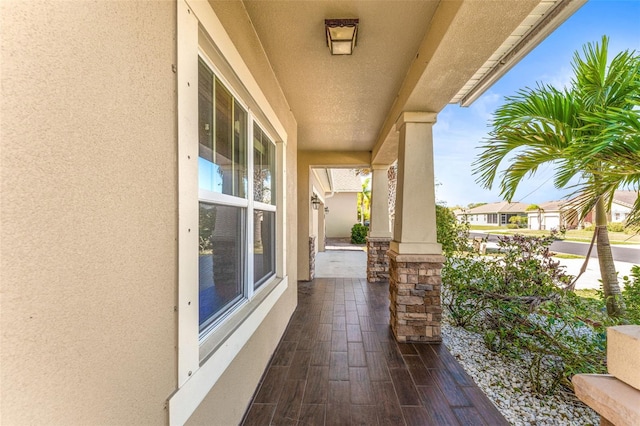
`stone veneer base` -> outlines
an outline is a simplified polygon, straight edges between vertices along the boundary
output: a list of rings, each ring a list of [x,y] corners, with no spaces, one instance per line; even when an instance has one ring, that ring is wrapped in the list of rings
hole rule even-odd
[[[371,283],[378,282],[386,282],[389,278],[389,259],[387,253],[390,244],[391,238],[367,237],[367,281]]]
[[[389,262],[390,318],[391,328],[398,342],[419,342],[438,343],[442,342],[441,333],[442,308],[441,303],[441,270],[445,259],[443,255],[415,254],[399,254],[389,249],[388,254]]]
[[[315,252],[316,236],[313,235],[309,237],[309,279],[310,281],[314,279],[315,277]]]

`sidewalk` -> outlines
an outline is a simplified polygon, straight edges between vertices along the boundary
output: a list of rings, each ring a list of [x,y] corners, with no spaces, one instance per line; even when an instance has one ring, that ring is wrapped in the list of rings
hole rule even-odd
[[[597,258],[590,258],[587,267],[585,271],[576,283],[576,289],[596,289],[600,288],[600,281],[601,277],[598,260]],[[578,259],[572,259],[558,258],[554,257],[554,259],[560,261],[560,265],[565,267],[565,272],[570,275],[577,276],[584,262],[584,258]],[[618,273],[619,282],[622,290],[622,277],[629,274],[634,263],[623,262],[615,261],[615,266]],[[498,247],[497,243],[487,242],[487,249],[497,249]]]
[[[600,273],[598,259],[596,258],[590,258],[586,271],[583,274],[578,280],[576,284],[576,289],[598,289],[600,286]],[[553,258],[559,260],[561,265],[566,267],[565,271],[573,276],[577,276],[584,262],[584,259],[567,259]],[[618,276],[619,283],[622,290],[622,277],[630,274],[631,269],[634,264],[625,262],[614,262]]]

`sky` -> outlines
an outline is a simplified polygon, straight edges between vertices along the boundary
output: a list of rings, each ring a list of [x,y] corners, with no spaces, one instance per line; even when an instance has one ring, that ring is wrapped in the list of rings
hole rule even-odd
[[[571,62],[576,51],[582,52],[582,45],[591,42],[599,42],[604,34],[609,37],[609,59],[624,50],[635,50],[640,52],[640,0],[590,0],[525,57],[469,107],[449,105],[440,112],[433,130],[436,189],[436,199],[450,207],[467,206],[471,203],[502,201],[497,182],[490,191],[476,183],[471,164],[480,153],[480,147],[488,135],[493,112],[503,103],[505,96],[511,96],[524,87],[534,87],[539,83],[549,84],[558,88],[568,86],[572,76]],[[513,200],[530,204],[562,199],[570,194],[571,190],[557,190],[553,184],[553,167],[540,167],[534,176],[524,179],[520,184]]]

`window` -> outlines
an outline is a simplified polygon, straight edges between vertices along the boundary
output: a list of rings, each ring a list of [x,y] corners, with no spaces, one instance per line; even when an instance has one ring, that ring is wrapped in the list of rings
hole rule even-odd
[[[199,329],[201,333],[227,309],[239,301],[243,297],[244,267],[243,262],[244,243],[243,229],[244,215],[244,209],[236,207],[217,205],[199,202]]]
[[[178,343],[177,390],[169,400],[169,424],[184,424],[257,330],[289,287],[285,257],[281,255],[286,219],[280,210],[286,202],[282,188],[286,169],[285,157],[287,132],[215,15],[209,2],[177,0],[177,74],[178,192]],[[254,162],[261,171],[263,195],[269,193],[269,197],[255,199],[254,182]],[[254,160],[255,149],[263,156]]]
[[[257,288],[261,285],[271,276],[275,275],[275,212],[267,211],[254,210],[254,287]]]
[[[214,75],[201,58],[199,64],[199,83],[198,98],[199,120],[199,188],[210,191],[240,197],[246,197],[247,189],[247,156],[246,152],[247,140],[247,113],[237,102],[230,93]]]
[[[275,205],[275,146],[264,133],[257,124],[254,124],[254,201]]]
[[[492,224],[497,224],[498,222],[498,214],[494,213],[492,214],[487,214],[487,223]]]
[[[254,218],[254,287],[257,288],[265,282],[267,278],[275,274],[275,213],[274,209],[275,201],[275,145],[267,136],[258,125],[254,123],[253,132],[254,143],[253,148],[253,198],[255,203]]]
[[[199,193],[199,266],[198,271],[199,293],[199,329],[201,336],[214,328],[218,321],[242,302],[251,298],[254,291],[275,275],[276,264],[276,179],[275,144],[217,76],[201,56],[198,61],[198,132],[199,148],[198,171]],[[253,142],[253,150],[249,151],[250,129]],[[254,176],[251,185],[248,179],[249,175]]]

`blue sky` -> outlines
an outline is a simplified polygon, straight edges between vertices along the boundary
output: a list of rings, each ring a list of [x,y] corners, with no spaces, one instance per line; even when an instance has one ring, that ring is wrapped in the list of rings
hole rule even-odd
[[[572,76],[571,62],[575,51],[581,51],[584,44],[601,40],[602,35],[609,36],[609,57],[613,58],[616,53],[628,49],[640,51],[640,0],[590,0],[554,32],[549,36],[468,108],[463,108],[458,105],[449,105],[439,114],[433,131],[434,137],[435,171],[436,180],[439,184],[436,190],[436,199],[451,207],[456,205],[465,206],[473,202],[492,202],[501,200],[497,184],[489,191],[476,183],[471,171],[471,164],[480,152],[479,147],[490,130],[489,126],[493,111],[504,102],[504,97],[514,95],[520,88],[533,87],[539,82],[559,87],[568,85]],[[542,167],[534,176],[522,181],[513,200],[528,203],[538,203],[564,198],[570,191],[553,188],[552,167]]]

